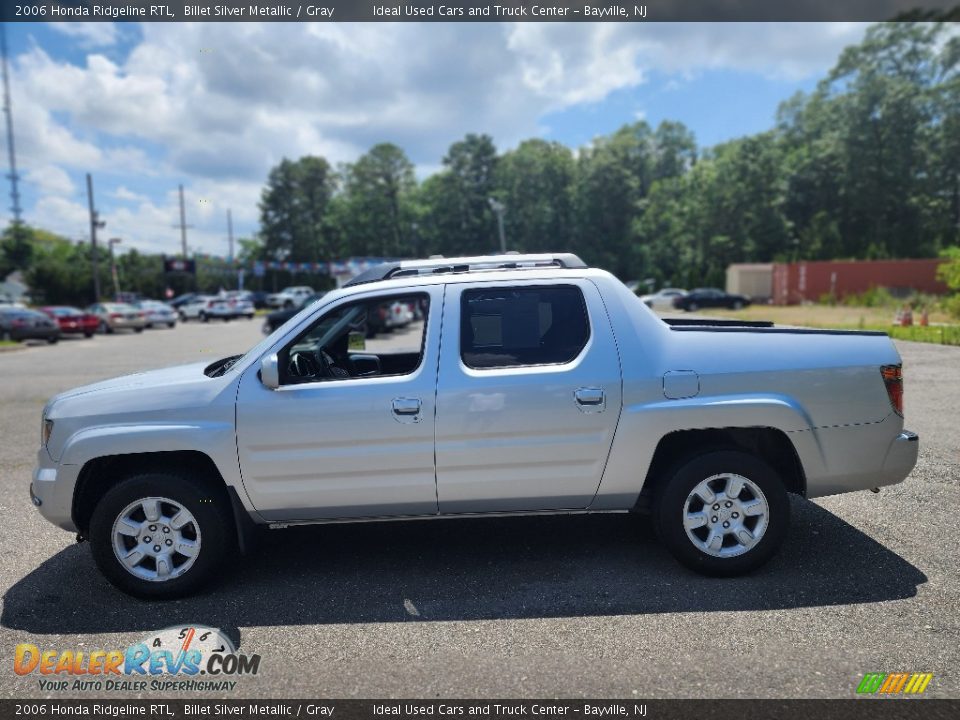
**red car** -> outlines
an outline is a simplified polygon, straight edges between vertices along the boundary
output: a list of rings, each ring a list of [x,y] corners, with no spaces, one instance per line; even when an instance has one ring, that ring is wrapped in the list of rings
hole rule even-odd
[[[63,334],[82,334],[86,337],[92,337],[98,328],[99,320],[97,316],[84,312],[76,308],[64,306],[47,306],[39,309],[44,313],[55,320]]]

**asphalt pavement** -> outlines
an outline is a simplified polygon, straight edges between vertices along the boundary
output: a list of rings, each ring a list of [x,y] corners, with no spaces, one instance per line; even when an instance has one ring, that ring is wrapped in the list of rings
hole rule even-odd
[[[221,582],[200,596],[170,603],[146,603],[118,593],[98,574],[87,546],[44,521],[30,504],[27,489],[39,439],[41,406],[55,392],[124,373],[242,352],[260,339],[260,321],[234,321],[75,340],[0,353],[0,587],[0,697],[84,697],[81,692],[42,693],[36,675],[18,677],[12,672],[14,648],[20,642],[58,650],[120,649],[162,627],[195,623],[223,628],[244,652],[263,656],[257,676],[240,678],[232,697],[432,698],[437,697],[851,697],[864,672],[934,672],[930,697],[960,697],[960,431],[960,348],[898,342],[905,365],[907,426],[921,435],[920,463],[906,482],[875,495],[868,492],[793,503],[793,522],[782,552],[758,573],[739,579],[706,579],[683,569],[659,546],[644,519],[618,515],[426,521],[294,528],[270,532],[255,554],[235,561]],[[110,698],[131,698],[150,694],[116,692]]]

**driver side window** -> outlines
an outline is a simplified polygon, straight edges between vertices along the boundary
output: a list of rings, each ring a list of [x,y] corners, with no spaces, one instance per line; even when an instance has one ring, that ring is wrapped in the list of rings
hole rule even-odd
[[[425,332],[429,311],[429,296],[422,293],[382,296],[341,305],[324,314],[303,333],[279,353],[281,383],[286,385],[373,377],[400,376],[412,373],[420,366],[424,352]]]

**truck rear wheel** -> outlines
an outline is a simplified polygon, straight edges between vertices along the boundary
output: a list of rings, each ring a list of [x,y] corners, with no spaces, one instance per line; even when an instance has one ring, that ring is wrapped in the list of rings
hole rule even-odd
[[[190,595],[213,577],[233,544],[233,531],[225,494],[208,492],[201,483],[194,483],[174,473],[146,473],[129,478],[109,490],[96,506],[91,519],[89,537],[95,562],[110,582],[125,593],[144,599],[168,599]]]
[[[747,573],[763,565],[777,550],[785,538],[789,522],[789,500],[784,486],[776,472],[763,460],[741,451],[717,451],[701,455],[678,467],[657,495],[654,506],[654,524],[663,543],[680,562],[699,573],[714,576],[734,576]]]

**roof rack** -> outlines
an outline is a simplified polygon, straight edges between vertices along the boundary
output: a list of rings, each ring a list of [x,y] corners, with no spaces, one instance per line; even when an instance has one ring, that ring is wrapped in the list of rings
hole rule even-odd
[[[549,254],[526,254],[508,253],[499,255],[447,258],[435,257],[425,260],[413,260],[383,263],[375,266],[351,279],[342,287],[348,287],[400,277],[426,275],[464,273],[479,270],[518,269],[536,269],[548,267],[555,267],[569,269],[580,269],[588,267],[579,257],[571,253]]]

